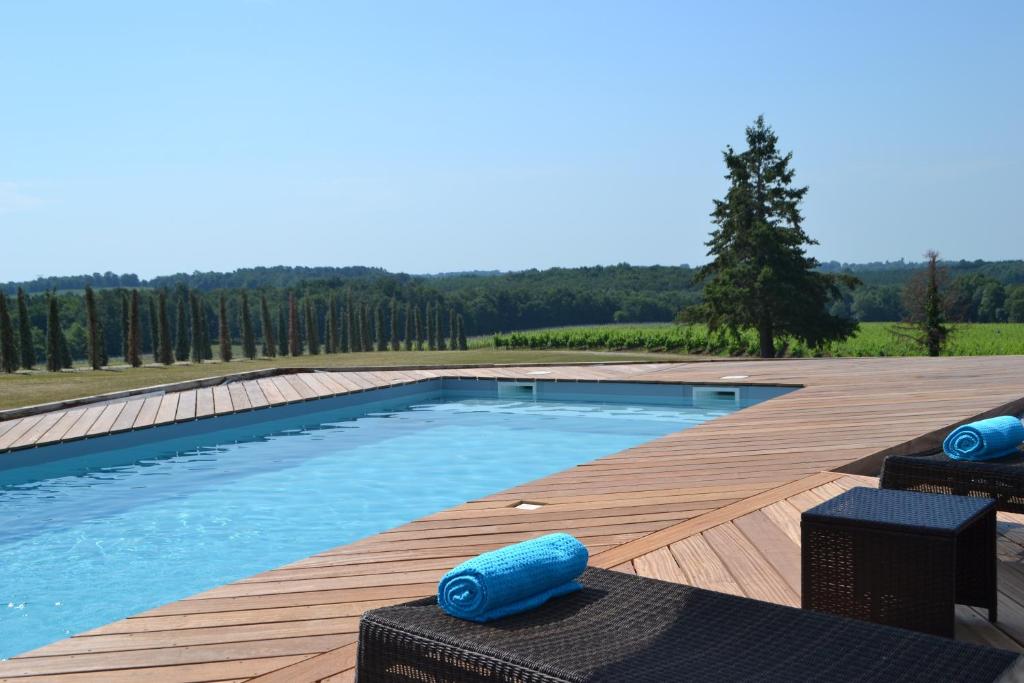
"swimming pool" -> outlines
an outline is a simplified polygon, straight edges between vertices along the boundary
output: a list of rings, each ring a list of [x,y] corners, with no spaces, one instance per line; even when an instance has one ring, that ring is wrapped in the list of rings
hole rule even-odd
[[[477,380],[435,380],[429,382],[9,454],[0,455],[0,657],[2,659],[149,608],[323,551],[417,518],[697,424],[782,393],[786,389],[748,388],[728,395],[675,385],[555,383],[512,383]]]

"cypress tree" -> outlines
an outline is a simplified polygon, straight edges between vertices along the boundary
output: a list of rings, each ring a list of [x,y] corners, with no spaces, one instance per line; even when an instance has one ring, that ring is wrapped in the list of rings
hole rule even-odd
[[[465,332],[464,320],[462,314],[457,315],[458,335],[458,350],[468,350],[468,345]]]
[[[342,353],[348,352],[350,349],[350,337],[351,333],[349,323],[349,313],[347,309],[343,309],[339,311],[339,324],[340,330],[338,351]]]
[[[250,360],[254,360],[257,354],[256,343],[251,312],[249,304],[247,292],[243,291],[241,297],[241,325],[242,345],[243,355]]]
[[[413,347],[413,309],[411,303],[407,303],[405,313],[404,340],[404,351],[411,351]]]
[[[165,365],[171,365],[174,360],[172,352],[169,318],[167,307],[167,294],[166,290],[160,290],[157,303],[159,326],[159,355],[158,362]]]
[[[102,347],[103,341],[101,335],[95,294],[90,285],[86,285],[84,295],[87,331],[87,357],[91,368],[98,371],[102,366]]]
[[[421,351],[423,350],[425,338],[423,322],[420,312],[420,308],[418,305],[414,307],[414,323],[416,339],[416,350]]]
[[[319,355],[320,351],[318,318],[315,305],[311,299],[307,299],[305,309],[307,337],[307,342],[310,355]]]
[[[441,322],[441,307],[439,303],[434,305],[434,327],[436,339],[437,350],[443,351],[446,350],[446,343]]]
[[[101,366],[105,366],[109,365],[109,359],[106,347],[106,338],[102,322],[102,318],[98,322],[98,333],[100,357],[100,362]]]
[[[202,343],[203,356],[204,360],[213,360],[212,345],[209,334],[210,328],[208,313],[208,307],[204,297],[200,297],[199,302],[201,323]]]
[[[60,326],[58,302],[55,294],[51,292],[48,296],[48,316],[47,321],[46,352],[47,370],[51,372],[57,372],[62,368],[61,347],[61,330]]]
[[[437,349],[437,338],[435,324],[435,318],[433,314],[433,305],[429,301],[426,305],[426,316],[427,338],[428,350],[433,351]]]
[[[0,289],[0,370],[6,373],[13,373],[18,367],[18,353],[14,338],[14,330],[8,307],[7,295]]]
[[[219,357],[221,361],[226,363],[231,361],[232,357],[232,341],[230,333],[227,311],[226,296],[222,293],[219,298],[219,338],[218,342],[219,348]]]
[[[302,354],[302,348],[299,330],[299,316],[294,295],[289,292],[288,304],[289,308],[288,319],[288,326],[289,349],[292,356],[295,357]]]
[[[265,357],[276,357],[277,353],[276,342],[273,325],[265,293],[261,294],[260,309],[261,317],[262,339],[263,345],[262,352]]]
[[[360,322],[361,346],[363,351],[368,352],[373,351],[373,341],[369,305],[364,302],[361,306]]]
[[[191,320],[191,338],[192,342],[191,359],[193,363],[202,363],[205,357],[205,353],[203,349],[203,342],[202,317],[200,309],[201,305],[197,293],[193,291],[188,295],[190,296]]]
[[[288,330],[286,310],[283,304],[278,307],[277,341],[279,342],[279,347],[278,351],[281,356],[285,356],[289,355],[288,340]]]
[[[153,355],[154,362],[159,362],[159,325],[156,310],[156,297],[150,294],[147,298],[148,303],[150,340],[150,349]]]
[[[32,335],[32,329],[28,311],[27,296],[20,286],[17,291],[17,295],[19,334],[19,342],[20,363],[22,368],[30,370],[35,366],[35,353]]]
[[[141,330],[140,301],[139,293],[137,289],[133,289],[130,294],[129,315],[129,323],[127,353],[124,360],[132,367],[140,367],[142,363],[140,350],[142,337]]]
[[[384,331],[382,308],[379,302],[374,309],[374,324],[376,347],[376,351],[386,351],[388,347]]]
[[[449,308],[449,333],[450,331],[449,346],[449,350],[458,350],[458,335],[456,314],[453,308]]]
[[[327,327],[326,334],[326,345],[325,352],[329,354],[339,353],[340,343],[340,326],[337,313],[337,303],[335,295],[332,293],[328,299],[328,306],[326,323]]]
[[[185,361],[189,359],[189,348],[190,350],[188,316],[186,310],[186,298],[189,296],[185,290],[179,290],[177,299],[176,332],[175,352],[174,355],[176,361]]]
[[[129,352],[129,310],[130,306],[128,293],[122,290],[121,293],[121,328],[122,350],[122,358],[127,364]]]
[[[355,352],[359,350],[358,329],[355,310],[352,299],[351,292],[348,292],[346,296],[345,321],[347,344],[343,351]]]
[[[59,355],[61,368],[72,368],[73,362],[65,334],[62,328],[59,331],[58,339],[59,343]]]
[[[400,351],[400,340],[398,334],[398,311],[397,302],[393,296],[389,306],[390,340],[390,347],[392,351]]]

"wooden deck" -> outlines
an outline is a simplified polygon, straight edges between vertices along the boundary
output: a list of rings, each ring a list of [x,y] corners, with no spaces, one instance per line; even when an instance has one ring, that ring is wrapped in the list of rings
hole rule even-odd
[[[804,360],[546,368],[549,379],[798,384],[803,389],[682,432],[424,518],[346,546],[140,614],[0,663],[0,681],[339,681],[352,680],[358,617],[365,609],[431,594],[443,570],[475,553],[557,529],[574,533],[590,547],[593,564],[794,604],[799,594],[795,523],[800,508],[862,480],[845,472],[870,470],[875,455],[1009,403],[1019,408],[1024,398],[1024,357]],[[0,449],[81,437],[437,377],[535,377],[533,367],[466,370],[339,372],[281,376],[68,410],[0,423]],[[1024,636],[1024,573],[1023,518],[1007,517],[1003,521],[1000,624],[991,629],[974,610],[962,610],[960,636],[1016,649]],[[512,507],[522,500],[544,504],[530,512]]]

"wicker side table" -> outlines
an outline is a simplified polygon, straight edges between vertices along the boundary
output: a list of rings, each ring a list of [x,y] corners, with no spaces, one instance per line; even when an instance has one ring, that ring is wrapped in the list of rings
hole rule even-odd
[[[975,462],[951,459],[942,452],[917,455],[893,455],[885,458],[880,479],[880,487],[887,489],[909,490],[996,499],[998,510],[1019,513],[1024,512],[1024,453],[996,460]]]
[[[949,637],[954,635],[955,607],[957,603],[988,608],[990,622],[997,619],[996,568],[996,502],[979,498],[856,487],[802,514],[802,607]]]

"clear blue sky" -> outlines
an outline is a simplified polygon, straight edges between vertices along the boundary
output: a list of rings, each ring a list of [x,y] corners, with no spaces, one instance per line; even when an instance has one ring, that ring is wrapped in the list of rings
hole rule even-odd
[[[259,265],[372,265],[411,272],[630,262],[640,264],[702,263],[712,201],[724,191],[722,148],[743,143],[743,128],[762,112],[794,155],[798,181],[811,187],[805,206],[806,228],[823,243],[812,252],[824,260],[916,259],[930,247],[950,258],[1024,258],[1021,198],[1024,176],[1024,2],[567,2],[334,2],[213,0],[162,2],[5,0],[0,9],[0,280],[109,270],[153,274]]]

